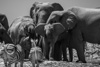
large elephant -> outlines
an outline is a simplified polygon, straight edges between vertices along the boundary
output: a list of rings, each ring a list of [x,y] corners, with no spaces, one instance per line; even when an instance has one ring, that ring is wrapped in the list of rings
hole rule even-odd
[[[34,31],[35,27],[34,22],[29,16],[21,16],[23,17],[19,17],[14,20],[10,26],[10,27],[8,31],[8,32],[14,43],[15,44],[19,44],[22,37],[25,37],[30,36],[31,38],[35,38],[35,29]]]
[[[51,3],[47,2],[43,3],[39,2],[34,2],[36,3],[33,3],[32,7],[30,9],[30,15],[31,17],[35,22],[36,27],[39,23],[46,23],[47,20],[52,11],[57,11],[57,10],[61,11],[64,10],[62,6],[58,3]],[[39,43],[40,39],[40,35],[37,34],[37,36],[38,40],[39,40],[37,44]]]
[[[67,30],[69,34],[69,30],[70,32],[70,36],[71,34],[70,41],[70,46],[76,49],[78,56],[79,60],[85,63],[86,62],[84,52],[84,44],[86,41],[89,42],[94,43],[98,43],[99,45],[100,41],[100,35],[99,37],[100,32],[99,28],[100,26],[100,22],[99,24],[100,20],[100,9],[85,8],[79,7],[73,7],[65,11],[56,11],[52,12],[52,13],[49,17],[47,21],[47,25],[46,26],[52,23],[53,23],[52,25],[57,22],[62,24],[64,27],[66,32]],[[45,27],[45,24],[40,25],[42,26],[41,28]]]
[[[4,27],[7,31],[9,27],[8,20],[5,14],[0,14],[0,22]]]
[[[35,27],[33,19],[28,16],[21,16],[23,17],[19,17],[14,20],[11,25],[8,31],[9,34],[13,41],[15,45],[20,44],[22,47],[25,53],[25,59],[27,59],[31,48],[32,47],[31,43],[31,39],[35,39],[36,37],[35,32],[34,28],[35,30]]]
[[[0,24],[0,42],[4,42],[3,41],[6,43],[13,43],[12,39],[10,37],[7,32],[7,31],[1,23]]]
[[[33,17],[33,19],[36,23],[35,24],[36,26],[42,23],[46,23],[47,20],[51,13],[51,12],[56,11],[60,11],[64,10],[62,6],[58,3],[47,3],[35,2],[31,8],[30,11],[30,15],[32,19]],[[39,34],[38,36],[38,40],[39,40],[37,44],[39,44],[39,42],[41,38]],[[45,40],[46,40],[44,37],[41,39]],[[47,45],[48,47],[50,46],[48,45]],[[44,50],[44,52],[45,52],[45,51]],[[47,55],[47,54],[46,53],[46,55]],[[47,58],[48,60],[48,57]]]
[[[46,23],[47,20],[52,11],[60,11],[64,10],[62,6],[58,3],[47,3],[49,2],[43,3],[39,2],[35,2],[31,8],[30,11],[30,15],[32,19],[33,17],[33,19],[36,23],[36,25],[40,23]]]

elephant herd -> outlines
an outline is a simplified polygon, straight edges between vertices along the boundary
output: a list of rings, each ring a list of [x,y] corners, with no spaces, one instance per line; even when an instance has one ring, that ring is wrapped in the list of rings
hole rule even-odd
[[[100,9],[90,8],[86,8],[75,6],[70,8],[66,10],[58,3],[48,3],[34,2],[31,8],[30,9],[30,16],[25,16],[19,17],[14,20],[10,26],[8,25],[8,21],[6,15],[2,14],[0,14],[0,42],[6,41],[4,42],[7,43],[14,43],[15,45],[20,44],[25,51],[25,59],[28,59],[28,57],[30,50],[32,47],[31,43],[31,39],[32,39],[36,42],[36,46],[40,47],[42,50],[44,56],[44,60],[52,60],[61,61],[59,60],[67,61],[73,61],[73,53],[72,49],[75,49],[77,52],[78,59],[77,63],[78,62],[82,61],[80,62],[86,63],[85,54],[84,55],[85,49],[85,44],[86,42],[95,43],[100,43]],[[26,38],[29,37],[28,40],[28,42],[29,44],[22,43],[24,37],[25,38]],[[66,48],[70,49],[69,50],[69,60],[67,58],[67,52]]]

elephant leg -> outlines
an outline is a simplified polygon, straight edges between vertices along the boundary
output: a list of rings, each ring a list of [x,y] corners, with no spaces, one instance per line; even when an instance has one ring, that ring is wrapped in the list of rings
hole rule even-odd
[[[11,67],[11,64],[9,62],[7,67]]]
[[[7,62],[8,61],[4,59],[4,61],[5,67],[9,66],[8,65]]]
[[[77,53],[79,60],[80,61],[84,63],[86,63],[84,52],[84,48],[83,45],[84,47],[83,43],[80,43],[78,46],[78,48],[76,48]]]
[[[42,40],[43,38],[42,37],[38,39],[38,41],[37,46],[41,48],[43,52],[43,41]]]
[[[30,51],[31,50],[25,50],[25,59],[28,59]]]
[[[54,45],[52,44],[50,44],[50,51],[49,56],[49,60],[54,60],[54,57],[53,59],[54,55]]]
[[[64,43],[61,44],[62,48],[62,52],[63,56],[63,61],[68,61],[67,56],[66,48],[66,44]]]
[[[15,62],[15,67],[19,66],[18,65],[18,62]]]
[[[54,58],[54,48],[56,41],[57,43],[58,36],[54,35],[53,39],[54,40],[50,41],[50,49],[49,58],[50,60],[54,60],[53,56]]]
[[[45,49],[46,55],[46,59],[50,60],[49,59],[49,54],[50,48],[48,44],[46,48],[45,47],[46,51]]]
[[[22,59],[20,62],[20,67],[24,67],[23,66],[24,61]]]
[[[83,44],[84,54],[85,52],[85,48],[86,50],[85,45],[86,47],[86,42],[84,40]]]
[[[32,66],[33,67],[35,67],[35,60],[31,60]]]
[[[50,47],[49,44],[45,38],[43,38],[43,53],[45,57],[44,59],[50,60],[49,59],[49,51]]]
[[[41,47],[42,45],[42,41],[43,37],[42,36],[38,36],[37,40],[38,39],[36,46]]]
[[[73,60],[73,51],[71,47],[68,47],[69,51],[69,61],[72,62]]]
[[[54,60],[59,61],[62,59],[62,55],[61,51],[60,42],[57,41],[55,44],[54,49]]]

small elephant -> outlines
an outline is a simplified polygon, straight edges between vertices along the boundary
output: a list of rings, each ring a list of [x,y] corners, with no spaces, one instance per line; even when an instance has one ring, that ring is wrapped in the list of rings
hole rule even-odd
[[[35,19],[33,20],[37,23],[35,23],[36,25],[40,23],[46,23],[47,20],[52,11],[58,11],[56,10],[62,11],[63,9],[63,7],[58,3],[52,3],[46,2],[42,3],[40,2],[36,2],[34,3],[33,4],[33,5],[30,9],[30,15],[32,19]]]
[[[54,44],[55,44],[57,40],[59,35],[63,32],[64,32],[65,29],[61,23],[59,23],[49,24],[44,27],[45,23],[43,24],[44,23],[40,24],[35,28],[36,33],[37,33],[42,36],[43,36],[43,40],[44,44],[43,43],[44,47],[43,45],[44,50],[43,48],[44,55],[46,58],[47,59],[54,60]],[[57,49],[60,50],[60,49],[61,48]],[[56,48],[56,47],[55,46],[55,48]],[[57,48],[58,48],[58,47],[57,46]]]
[[[34,28],[35,29],[34,21],[28,16],[21,16],[23,17],[19,17],[14,20],[10,26],[9,30],[8,31],[9,34],[13,41],[15,45],[20,43],[21,38],[24,37],[30,36],[30,37],[34,39],[36,37],[35,32]]]

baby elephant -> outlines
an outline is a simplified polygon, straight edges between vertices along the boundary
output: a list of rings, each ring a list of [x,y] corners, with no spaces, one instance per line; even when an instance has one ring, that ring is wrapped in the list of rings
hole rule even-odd
[[[32,48],[31,48],[29,56],[29,60],[31,61],[33,67],[38,67],[39,67],[39,63],[43,61],[43,56],[44,58],[41,48],[36,46],[34,42],[34,44]],[[35,65],[36,63],[36,66]]]

